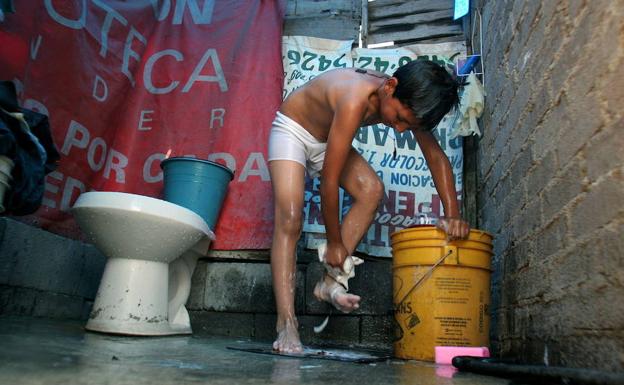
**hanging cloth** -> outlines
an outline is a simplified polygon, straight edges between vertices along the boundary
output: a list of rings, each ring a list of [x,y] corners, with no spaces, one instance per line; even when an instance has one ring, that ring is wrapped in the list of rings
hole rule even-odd
[[[19,107],[13,82],[2,81],[0,85],[0,155],[4,155],[13,161],[11,189],[5,198],[5,206],[8,213],[15,215],[25,215],[33,213],[41,206],[44,190],[44,179],[46,174],[56,169],[60,156],[52,138],[47,116],[36,112]]]
[[[457,118],[454,125],[455,129],[450,134],[451,139],[459,136],[482,135],[476,120],[483,114],[485,92],[481,83],[473,71],[467,78],[467,83],[460,97],[460,101],[457,113]]]

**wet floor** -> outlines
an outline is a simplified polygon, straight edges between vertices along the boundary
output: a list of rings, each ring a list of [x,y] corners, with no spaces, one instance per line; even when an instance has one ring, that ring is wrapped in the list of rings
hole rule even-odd
[[[305,384],[411,384],[426,385],[430,384],[501,385],[509,383],[503,379],[456,372],[450,367],[412,361],[394,360],[365,364],[324,360],[309,358],[303,359],[251,353],[227,349],[227,347],[250,342],[233,339],[194,336],[146,338],[112,336],[85,332],[80,322],[20,317],[0,317],[0,383],[16,385],[29,384],[87,384],[91,385],[108,384],[122,385],[163,384]]]

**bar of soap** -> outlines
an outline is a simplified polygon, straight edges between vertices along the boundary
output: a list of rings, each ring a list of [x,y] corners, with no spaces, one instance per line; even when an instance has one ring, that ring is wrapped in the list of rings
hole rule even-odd
[[[446,346],[435,346],[435,362],[438,364],[452,364],[452,359],[457,356],[485,357],[490,357],[489,349],[486,347],[468,347]]]

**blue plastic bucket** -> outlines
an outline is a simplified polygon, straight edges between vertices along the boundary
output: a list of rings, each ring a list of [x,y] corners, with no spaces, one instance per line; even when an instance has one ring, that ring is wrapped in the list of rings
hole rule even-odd
[[[226,195],[229,182],[233,179],[234,175],[232,170],[216,162],[188,157],[174,157],[162,161],[160,165],[164,173],[164,200],[174,203],[189,209],[201,216],[212,230],[214,230],[222,205]]]

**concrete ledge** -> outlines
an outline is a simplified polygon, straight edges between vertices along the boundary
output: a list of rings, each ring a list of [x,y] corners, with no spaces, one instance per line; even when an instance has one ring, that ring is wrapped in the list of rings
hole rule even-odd
[[[381,317],[373,316],[332,315],[327,326],[322,333],[315,334],[313,328],[323,322],[325,316],[318,316],[298,315],[300,338],[305,345],[328,346],[355,347],[388,351],[392,351],[392,316],[385,316]],[[275,340],[277,334],[275,328],[276,314],[261,314],[197,311],[190,311],[191,322],[195,334],[205,335],[231,336],[252,339],[256,341],[271,342]]]
[[[254,332],[253,336],[254,340],[266,342],[271,342],[275,340],[276,336],[276,322],[277,318],[276,314],[254,314]]]
[[[104,267],[106,258],[91,245],[78,241],[62,237],[3,216],[0,220],[0,296],[0,313],[6,315],[31,315],[44,317],[82,319],[85,314],[85,308],[95,297]]]
[[[360,342],[362,346],[368,347],[381,350],[386,350],[390,351],[393,349],[394,325],[395,320],[393,315],[387,316],[363,316],[361,323],[361,337]]]
[[[200,261],[193,278],[195,286],[203,287],[203,300],[201,291],[197,290],[192,291],[192,297],[188,300],[194,309],[204,309],[210,311],[257,313],[276,313],[270,265],[266,263],[239,263]],[[299,265],[297,274],[295,304],[296,312],[304,309],[304,266]]]
[[[107,259],[91,245],[59,236],[8,218],[0,218],[0,315],[23,315],[53,318],[87,319]],[[275,339],[276,312],[270,263],[260,258],[267,255],[267,251],[252,252],[246,260],[245,251],[220,253],[222,259],[203,259],[199,261],[193,277],[190,297],[187,303],[195,333],[238,337],[270,342]],[[363,296],[362,307],[356,312],[346,315],[315,299],[312,290],[324,271],[321,265],[316,259],[316,251],[299,248],[296,280],[295,309],[300,325],[300,335],[305,344],[332,346],[387,348],[391,346],[392,329],[391,262],[372,260],[359,267],[357,277],[351,281],[351,291]],[[313,327],[319,325],[331,311],[329,326],[320,334],[314,334]]]
[[[64,319],[86,320],[93,303],[81,297],[49,292],[28,288],[13,287],[4,285],[0,285],[0,315],[17,315]]]
[[[321,334],[314,333],[313,328],[321,324],[325,318],[324,316],[302,316],[298,317],[300,326],[299,330],[301,339],[304,344],[309,344],[321,346],[333,345],[350,346],[359,346],[360,337],[360,317],[344,315],[331,315],[328,324]]]
[[[189,313],[194,334],[201,335],[233,336],[234,337],[253,338],[253,314],[219,312],[191,311]]]

